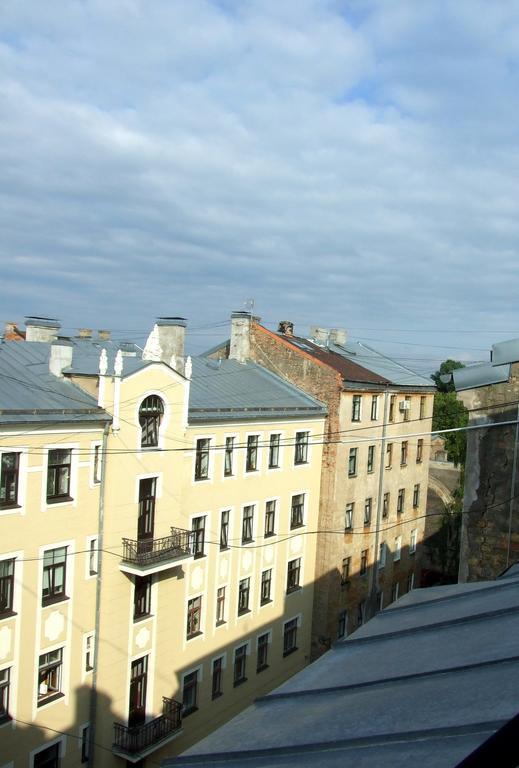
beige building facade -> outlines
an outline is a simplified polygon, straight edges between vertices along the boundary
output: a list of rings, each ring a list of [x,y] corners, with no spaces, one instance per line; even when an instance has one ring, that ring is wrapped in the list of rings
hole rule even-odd
[[[158,321],[142,355],[133,347],[85,337],[68,342],[43,336],[36,344],[8,343],[18,361],[29,349],[42,368],[54,348],[54,381],[43,377],[40,388],[66,388],[70,396],[87,401],[99,421],[84,428],[75,414],[74,423],[56,434],[24,433],[19,422],[9,434],[8,454],[20,450],[17,481],[25,513],[9,511],[9,528],[2,527],[0,566],[6,574],[13,560],[16,573],[10,615],[0,613],[0,671],[9,669],[9,695],[0,727],[8,766],[47,766],[153,764],[186,748],[309,662],[322,446],[325,410],[317,401],[252,363],[185,360],[183,352],[184,321],[169,317]],[[47,509],[42,488],[55,470],[58,480],[70,474],[69,497]],[[26,681],[35,676],[35,665],[48,666],[47,693]],[[2,463],[2,488],[12,488],[7,460]],[[39,605],[46,582],[55,590],[48,605]],[[69,450],[70,468],[50,469]],[[28,752],[27,733],[35,744]]]

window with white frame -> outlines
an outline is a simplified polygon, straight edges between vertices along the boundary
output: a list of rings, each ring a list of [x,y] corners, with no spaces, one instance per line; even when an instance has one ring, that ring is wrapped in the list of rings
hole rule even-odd
[[[226,595],[226,586],[221,587],[217,588],[216,609],[216,624],[220,625],[225,623],[225,617]]]
[[[371,420],[374,421],[378,419],[378,412],[379,396],[377,395],[372,395],[371,404]]]
[[[0,616],[8,615],[13,612],[14,600],[14,585],[15,563],[15,558],[10,558],[8,559],[0,560]]]
[[[268,661],[269,639],[269,632],[265,633],[257,637],[257,663],[256,670],[258,673],[268,668]]]
[[[348,467],[348,477],[352,477],[356,476],[357,472],[357,468],[358,448],[350,448],[349,452]]]
[[[280,445],[281,433],[270,434],[269,449],[269,453],[268,468],[279,468]]]
[[[392,586],[391,599],[392,602],[398,599],[399,595],[399,582],[395,582]]]
[[[419,438],[417,442],[417,444],[416,463],[421,463],[423,459],[423,446],[424,442],[422,438]]]
[[[88,539],[88,576],[94,576],[98,574],[98,541],[97,537]]]
[[[362,399],[361,395],[353,395],[352,400],[352,416],[351,418],[353,422],[357,422],[361,421],[361,407]]]
[[[346,504],[345,513],[345,531],[352,531],[353,527],[354,502],[349,502],[351,503]]]
[[[228,549],[229,545],[229,526],[230,510],[224,510],[221,512],[220,525],[220,551]]]
[[[414,485],[413,494],[413,508],[418,508],[420,504],[420,485],[419,483]]]
[[[10,688],[11,672],[10,668],[6,668],[0,671],[0,723],[9,721],[11,718],[9,711]]]
[[[209,478],[209,464],[210,438],[199,438],[196,442],[195,465],[195,473],[194,475],[195,481],[205,480]]]
[[[383,569],[385,567],[386,561],[387,551],[387,547],[385,542],[381,542],[379,548],[379,558],[378,565],[379,569]]]
[[[193,554],[195,558],[205,557],[205,524],[206,516],[197,516],[192,519],[193,549]]]
[[[387,517],[389,513],[390,499],[390,494],[389,492],[385,492],[383,496],[383,502],[382,517],[385,518]]]
[[[186,674],[183,679],[182,700],[183,708],[182,713],[184,717],[198,709],[198,693],[199,673],[199,669],[198,669]]]
[[[245,644],[235,649],[234,656],[234,668],[233,683],[235,687],[247,681],[246,674],[247,648],[247,644]]]
[[[84,672],[89,673],[93,671],[94,667],[94,643],[95,633],[90,633],[85,636],[84,641]]]
[[[228,477],[233,475],[234,453],[234,446],[235,438],[232,436],[228,436],[225,443],[224,466],[224,476]]]
[[[298,465],[303,464],[308,462],[308,455],[309,433],[308,431],[304,431],[300,432],[296,432],[295,443],[294,464]]]
[[[297,650],[297,639],[298,619],[294,618],[284,623],[283,638],[283,656],[287,656]]]
[[[372,512],[372,498],[370,497],[365,499],[364,512],[364,526],[368,526],[371,524]]]
[[[239,580],[238,603],[238,616],[249,612],[250,588],[250,577]]]
[[[93,482],[98,485],[101,481],[102,457],[102,444],[95,444],[93,451]]]
[[[61,756],[62,752],[61,745],[61,739],[58,742],[50,745],[37,751],[33,758],[32,768],[59,768],[61,761]]]
[[[399,561],[401,558],[402,536],[397,536],[395,539],[394,556],[393,558],[395,562]]]
[[[54,503],[64,501],[71,500],[71,473],[72,449],[50,449],[48,453],[47,480],[47,490],[46,495],[47,503]]]
[[[272,569],[268,569],[263,571],[261,575],[261,580],[260,605],[264,605],[271,602],[271,596],[272,574]]]
[[[254,505],[248,505],[243,508],[242,529],[242,544],[249,543],[253,541],[253,531],[254,509]]]
[[[62,684],[63,649],[61,648],[40,655],[38,669],[38,699],[37,704],[40,706],[63,695]]]
[[[375,445],[368,446],[367,463],[367,473],[371,473],[374,471],[375,457]]]
[[[187,618],[187,629],[186,634],[188,640],[201,634],[201,623],[202,601],[202,596],[198,596],[189,600],[188,599]]]
[[[90,729],[88,724],[81,727],[80,732],[81,763],[87,763],[89,759],[90,733]]]
[[[297,494],[292,496],[291,507],[290,528],[293,529],[300,527],[304,525],[304,514],[305,494]]]
[[[410,533],[410,538],[409,553],[413,555],[416,551],[417,545],[417,529],[413,529]]]
[[[405,500],[405,490],[406,489],[402,488],[398,490],[397,503],[397,514],[402,514],[404,510]]]
[[[369,550],[365,549],[361,551],[360,563],[359,574],[362,575],[366,575],[367,571],[368,559],[368,551]]]
[[[259,435],[250,435],[247,437],[246,460],[246,472],[256,471],[258,467],[258,449]]]
[[[16,452],[7,452],[1,454],[0,465],[0,509],[7,509],[19,506],[18,500],[19,490],[19,479],[20,453]]]
[[[213,660],[212,665],[212,679],[211,683],[212,687],[212,698],[213,700],[223,695],[223,669],[224,657],[221,656]]]
[[[275,524],[276,500],[270,500],[266,502],[265,513],[265,521],[264,536],[266,537],[275,536]]]
[[[134,622],[151,614],[151,599],[152,577],[151,575],[147,575],[143,576],[134,576],[134,607],[133,618]]]
[[[287,584],[286,589],[287,593],[289,593],[300,589],[301,562],[301,558],[297,558],[288,562],[287,573]]]
[[[43,576],[42,599],[42,605],[66,599],[66,582],[67,546],[44,551],[43,559]]]
[[[346,635],[347,619],[347,612],[345,608],[339,612],[338,619],[337,636],[338,640],[344,638]]]
[[[162,399],[157,395],[150,395],[142,401],[139,410],[139,422],[141,429],[141,447],[149,448],[158,446],[159,442],[159,432],[160,426],[164,413],[164,405]]]

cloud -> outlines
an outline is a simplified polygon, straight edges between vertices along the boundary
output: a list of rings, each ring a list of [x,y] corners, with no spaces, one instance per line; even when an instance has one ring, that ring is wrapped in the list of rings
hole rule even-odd
[[[198,0],[58,0],[45,7],[34,0],[4,2],[0,35],[0,176],[4,320],[32,312],[62,317],[67,328],[96,324],[147,331],[156,314],[183,314],[197,325],[220,321],[254,295],[258,312],[272,325],[282,315],[297,322],[358,328],[398,328],[487,328],[489,334],[468,345],[466,336],[434,334],[438,344],[488,348],[502,330],[515,328],[515,280],[518,240],[518,190],[517,92],[519,37],[518,2],[379,0],[364,3],[312,0],[213,2]],[[387,338],[410,343],[417,335],[387,333]]]

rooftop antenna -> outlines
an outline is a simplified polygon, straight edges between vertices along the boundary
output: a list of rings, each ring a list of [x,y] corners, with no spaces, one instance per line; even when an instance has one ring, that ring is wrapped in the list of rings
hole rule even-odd
[[[245,311],[249,312],[251,314],[253,313],[255,302],[254,298],[249,298],[245,300],[243,304]]]

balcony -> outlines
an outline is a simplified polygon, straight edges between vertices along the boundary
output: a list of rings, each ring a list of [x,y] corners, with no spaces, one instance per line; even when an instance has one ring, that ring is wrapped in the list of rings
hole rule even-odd
[[[112,747],[113,753],[131,762],[137,762],[167,743],[180,733],[182,724],[181,717],[182,704],[176,700],[163,697],[163,713],[152,720],[141,725],[130,727],[114,722],[114,741]]]
[[[123,538],[123,557],[119,566],[122,571],[129,574],[138,576],[156,573],[177,566],[181,560],[193,555],[194,532],[181,529],[171,528],[171,535],[158,539],[134,540]]]

